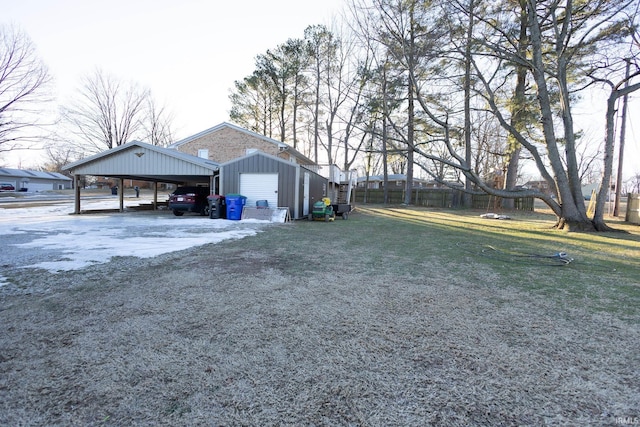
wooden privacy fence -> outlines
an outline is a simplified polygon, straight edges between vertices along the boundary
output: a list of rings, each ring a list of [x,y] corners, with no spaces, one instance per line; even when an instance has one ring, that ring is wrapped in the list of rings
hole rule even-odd
[[[464,199],[464,192],[452,189],[416,189],[412,190],[411,204],[417,206],[441,208],[454,208],[461,207]],[[384,195],[382,189],[367,189],[357,188],[355,192],[355,204],[362,204],[368,203],[372,204],[380,204],[384,203]],[[484,194],[472,195],[472,209],[496,210],[501,209],[501,198]],[[533,211],[534,207],[534,200],[531,196],[524,198],[518,198],[514,200],[514,209],[521,210]],[[400,189],[390,189],[388,192],[388,204],[400,204],[404,203],[405,191]]]
[[[625,220],[631,223],[640,225],[640,194],[629,193],[627,201],[627,210]]]

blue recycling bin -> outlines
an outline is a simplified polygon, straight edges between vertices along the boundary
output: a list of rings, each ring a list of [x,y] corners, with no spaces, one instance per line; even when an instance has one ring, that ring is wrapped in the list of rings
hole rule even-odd
[[[241,220],[242,212],[244,204],[245,205],[247,197],[237,194],[230,194],[225,196],[227,215],[227,219],[232,220]]]

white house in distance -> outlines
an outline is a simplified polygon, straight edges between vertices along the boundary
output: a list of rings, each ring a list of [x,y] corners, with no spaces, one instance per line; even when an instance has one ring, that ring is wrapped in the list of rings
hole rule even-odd
[[[39,192],[46,191],[72,189],[72,179],[60,173],[52,172],[5,168],[0,168],[0,182],[4,183],[8,183],[14,186],[17,191]]]

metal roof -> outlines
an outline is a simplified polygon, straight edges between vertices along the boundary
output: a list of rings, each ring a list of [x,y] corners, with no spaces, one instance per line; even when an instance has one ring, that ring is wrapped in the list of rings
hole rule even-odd
[[[63,170],[67,170],[74,175],[83,175],[106,176],[165,182],[185,182],[199,178],[212,176],[219,170],[219,164],[210,160],[183,153],[173,149],[156,146],[138,141],[133,141],[128,143],[69,164],[63,167]]]
[[[70,178],[60,173],[55,172],[41,171],[30,170],[22,169],[4,168],[0,168],[0,176],[4,177],[21,178],[30,178],[54,180],[61,180],[70,181]]]

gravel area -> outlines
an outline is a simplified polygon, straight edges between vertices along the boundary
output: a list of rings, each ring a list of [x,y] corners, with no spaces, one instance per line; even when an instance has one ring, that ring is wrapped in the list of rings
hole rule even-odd
[[[544,297],[507,286],[495,286],[500,278],[484,264],[468,265],[466,275],[450,274],[456,267],[437,257],[437,250],[404,274],[392,273],[373,260],[369,249],[350,246],[348,235],[326,243],[324,232],[332,224],[302,222],[268,227],[256,236],[144,259],[123,257],[85,269],[54,274],[32,268],[19,273],[20,290],[0,292],[0,425],[145,426],[149,425],[186,426],[461,426],[620,425],[622,421],[640,423],[640,334],[638,323],[574,306],[564,307]],[[285,241],[289,236],[294,243],[267,250],[274,240]]]

